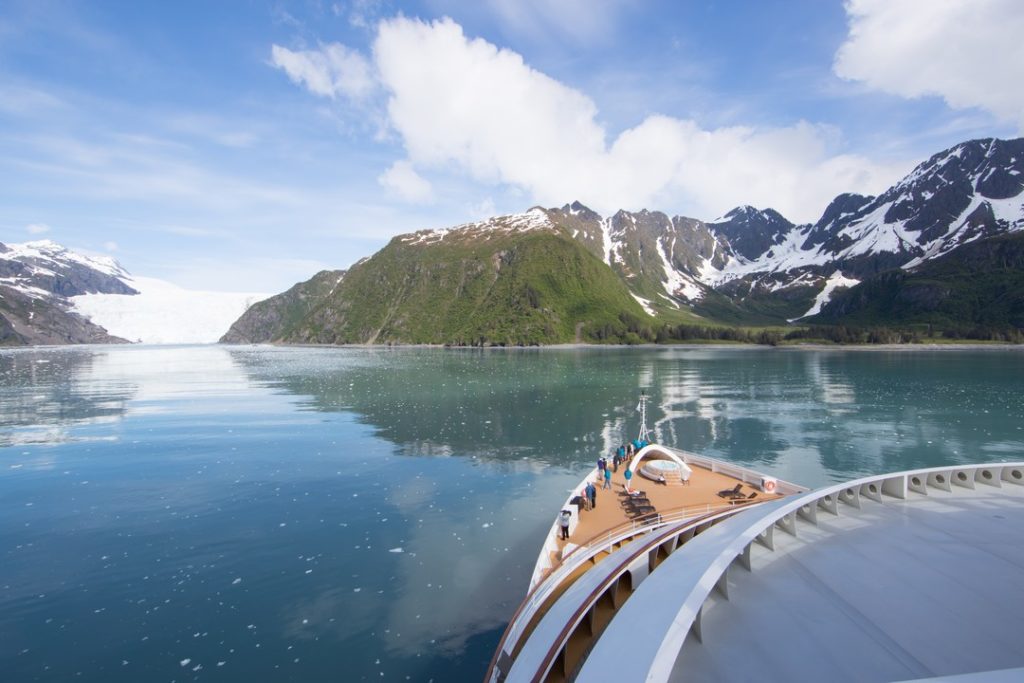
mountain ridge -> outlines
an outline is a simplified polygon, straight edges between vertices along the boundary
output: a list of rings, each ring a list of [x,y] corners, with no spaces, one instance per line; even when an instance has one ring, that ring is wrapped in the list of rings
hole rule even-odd
[[[555,208],[534,207],[523,213],[496,217],[439,230],[424,230],[394,237],[384,249],[347,271],[346,280],[371,262],[373,269],[401,250],[405,254],[393,267],[443,269],[442,260],[427,255],[427,249],[474,249],[501,242],[506,248],[533,233],[570,239],[610,270],[641,310],[618,302],[602,324],[608,337],[592,336],[597,341],[622,338],[625,329],[642,327],[636,321],[654,319],[656,324],[698,324],[783,325],[828,312],[830,299],[860,286],[862,281],[893,269],[911,270],[957,251],[960,247],[1024,229],[1024,139],[1002,140],[989,138],[964,142],[931,156],[895,185],[875,197],[844,192],[831,201],[816,223],[794,224],[772,208],[738,207],[711,222],[644,209],[602,216],[577,200]],[[508,330],[476,326],[474,334],[462,334],[454,323],[438,326],[424,319],[418,332],[409,320],[423,317],[413,310],[400,313],[397,328],[382,318],[372,325],[370,311],[363,310],[364,328],[352,329],[353,309],[363,309],[373,300],[385,311],[409,294],[400,288],[384,297],[370,286],[359,291],[343,283],[331,296],[312,307],[307,331],[294,330],[299,341],[336,343],[428,340],[432,343],[526,343],[577,340],[580,330],[570,338],[560,322],[546,333],[518,338]],[[466,310],[446,300],[437,311],[459,310],[466,319],[463,329],[474,328],[473,316],[481,315],[481,301]],[[294,341],[291,331],[265,330],[262,338]],[[517,296],[509,291],[510,300],[491,303],[509,316]],[[449,282],[447,297],[456,303],[466,290]],[[390,282],[387,275],[377,272],[377,285]],[[461,270],[462,279],[476,275]]]

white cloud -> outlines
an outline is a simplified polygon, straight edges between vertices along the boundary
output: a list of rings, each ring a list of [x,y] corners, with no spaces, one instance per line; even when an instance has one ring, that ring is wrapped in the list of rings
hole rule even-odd
[[[449,19],[429,23],[399,16],[379,23],[373,50],[373,69],[385,98],[386,121],[405,147],[407,159],[394,164],[378,180],[407,199],[423,201],[430,196],[430,184],[419,174],[430,170],[461,171],[480,183],[522,189],[535,204],[556,205],[577,199],[606,214],[621,209],[656,208],[704,218],[720,215],[738,204],[769,205],[795,221],[815,221],[828,202],[840,192],[878,193],[909,169],[909,165],[883,166],[856,155],[835,154],[839,136],[834,128],[803,122],[784,128],[737,127],[705,129],[694,121],[654,115],[615,136],[599,122],[597,106],[588,96],[529,67],[520,55],[479,39],[467,39],[459,25]],[[296,80],[318,95],[333,97],[325,74]],[[308,64],[324,64],[330,51],[349,51],[335,44],[322,47],[321,58],[309,57]]]
[[[979,107],[1024,129],[1024,91],[1019,87],[1024,70],[1024,4],[1018,0],[848,0],[845,7],[850,21],[849,37],[836,54],[834,72],[844,79],[860,81],[875,89],[909,98],[931,95],[941,96],[953,108]]]
[[[431,184],[418,174],[409,161],[397,161],[378,178],[379,184],[395,192],[405,200],[418,203],[430,201],[433,195]]]
[[[113,252],[118,250],[119,246],[116,242],[112,241],[106,241],[103,245],[104,249],[109,252]]]
[[[855,155],[830,155],[837,133],[832,129],[802,122],[787,128],[736,127],[706,130],[693,121],[653,115],[610,141],[608,131],[597,122],[597,107],[588,97],[527,66],[520,55],[478,39],[469,40],[452,20],[427,23],[400,17],[381,23],[373,55],[385,91],[390,93],[387,105],[389,122],[403,140],[411,162],[421,168],[457,165],[480,181],[522,187],[539,203],[550,205],[578,199],[605,213],[622,208],[656,207],[709,218],[742,203],[772,206],[795,220],[815,220],[829,200],[843,191],[879,192],[908,168],[881,167]]]
[[[29,234],[36,235],[40,235],[49,232],[51,228],[49,225],[40,223],[34,223],[26,226],[26,230]]]
[[[275,44],[272,48],[271,63],[284,71],[294,83],[304,85],[313,93],[333,99],[340,95],[356,100],[362,99],[372,93],[375,83],[370,63],[358,52],[338,43],[324,45],[319,50],[293,51]]]

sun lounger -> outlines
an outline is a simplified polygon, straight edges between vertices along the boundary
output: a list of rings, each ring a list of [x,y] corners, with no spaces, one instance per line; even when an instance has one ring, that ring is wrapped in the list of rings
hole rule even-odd
[[[743,484],[738,482],[733,489],[730,489],[719,491],[717,495],[724,498],[734,498],[742,495],[741,491]]]

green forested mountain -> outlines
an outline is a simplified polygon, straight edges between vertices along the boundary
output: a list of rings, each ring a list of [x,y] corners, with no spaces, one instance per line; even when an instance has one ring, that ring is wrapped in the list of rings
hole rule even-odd
[[[629,339],[630,327],[653,322],[614,273],[566,231],[552,224],[543,210],[535,209],[525,214],[509,216],[445,231],[427,231],[396,237],[382,251],[352,267],[341,280],[305,314],[289,305],[286,313],[268,317],[266,309],[283,304],[275,301],[256,312],[265,322],[261,326],[248,313],[232,329],[224,341],[273,341],[327,344],[401,344],[522,345]]]

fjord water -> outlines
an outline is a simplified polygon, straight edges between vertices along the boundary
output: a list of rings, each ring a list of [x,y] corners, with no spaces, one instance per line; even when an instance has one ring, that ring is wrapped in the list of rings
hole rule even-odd
[[[1024,458],[1024,354],[1015,350],[554,349],[538,350],[344,349],[204,346],[31,349],[0,352],[0,679],[7,681],[480,680],[505,623],[523,596],[542,539],[567,491],[597,459],[639,428],[635,406],[641,388],[652,397],[649,423],[660,442],[759,468],[811,487],[870,473],[965,462]]]

